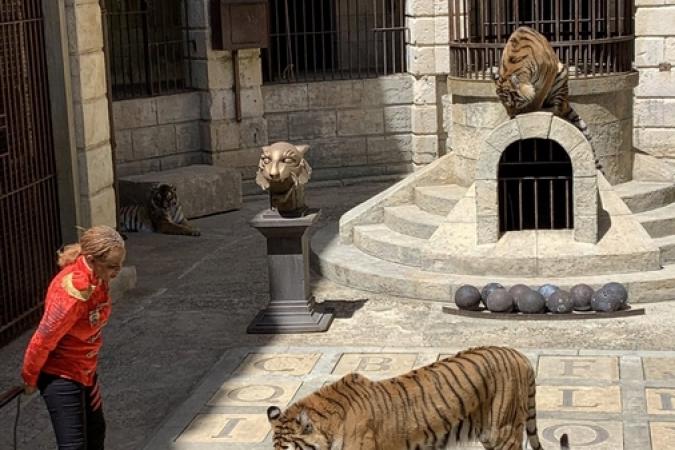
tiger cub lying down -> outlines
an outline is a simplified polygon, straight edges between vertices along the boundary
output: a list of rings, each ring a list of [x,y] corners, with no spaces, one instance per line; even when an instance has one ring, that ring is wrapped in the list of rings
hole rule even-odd
[[[350,374],[289,406],[284,412],[274,406],[268,408],[267,415],[272,426],[274,450],[438,450],[450,448],[457,444],[478,440],[486,449],[503,450],[522,450],[526,434],[532,450],[541,450],[536,424],[535,391],[535,374],[529,360],[519,352],[509,347],[480,347],[470,349],[397,377],[379,381],[373,381],[356,373]],[[569,450],[567,434],[560,438],[561,450]]]

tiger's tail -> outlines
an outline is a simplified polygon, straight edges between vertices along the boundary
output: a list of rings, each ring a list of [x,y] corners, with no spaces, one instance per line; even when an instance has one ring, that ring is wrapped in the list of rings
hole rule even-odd
[[[528,391],[528,400],[527,405],[528,415],[526,423],[526,429],[529,443],[532,450],[544,450],[539,440],[536,422],[536,402],[535,398],[536,394],[536,385],[535,383],[534,374],[532,374],[531,381]],[[560,450],[570,450],[568,435],[564,433],[560,438]]]
[[[592,144],[592,137],[589,131],[586,123],[577,113],[570,105],[568,110],[564,117],[568,121],[581,131],[584,136],[590,143],[593,150],[593,157],[594,155],[596,169],[603,171],[602,170],[602,166],[598,159]]]

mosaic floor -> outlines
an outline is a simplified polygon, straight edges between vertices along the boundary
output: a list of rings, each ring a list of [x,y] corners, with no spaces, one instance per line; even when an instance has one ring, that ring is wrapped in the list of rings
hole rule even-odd
[[[455,353],[455,349],[366,348],[252,347],[232,350],[224,356],[188,399],[162,427],[147,445],[145,449],[203,449],[244,450],[271,449],[270,431],[265,412],[268,406],[276,405],[282,408],[323,385],[355,370],[374,379],[391,377]],[[560,433],[569,432],[572,449],[605,450],[675,450],[675,352],[532,351],[525,352],[535,365],[537,372],[538,424],[545,448],[554,449]]]

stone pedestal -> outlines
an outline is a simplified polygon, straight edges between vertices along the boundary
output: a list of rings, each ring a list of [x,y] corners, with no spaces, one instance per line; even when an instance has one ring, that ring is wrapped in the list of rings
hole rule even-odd
[[[310,291],[308,234],[309,228],[319,219],[320,210],[311,211],[302,217],[292,218],[282,217],[274,210],[265,210],[254,217],[249,223],[267,238],[267,244],[270,302],[266,309],[259,312],[247,329],[249,334],[322,332],[328,329],[333,319],[333,311],[317,312],[314,308],[314,299]]]

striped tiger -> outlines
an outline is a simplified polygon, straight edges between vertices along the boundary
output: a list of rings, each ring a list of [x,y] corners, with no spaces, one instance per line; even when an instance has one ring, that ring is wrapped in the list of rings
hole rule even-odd
[[[268,407],[267,414],[273,433],[274,450],[440,450],[477,440],[487,449],[502,450],[522,450],[526,433],[531,449],[541,450],[536,423],[535,392],[535,373],[529,361],[522,353],[507,347],[480,347],[470,349],[399,376],[376,382],[354,372],[294,403],[283,412],[276,406]],[[569,450],[567,434],[560,438],[561,449]]]
[[[133,205],[120,208],[119,231],[134,232],[155,231],[160,233],[199,236],[200,232],[189,223],[178,200],[175,187],[164,183],[160,183],[151,189],[149,201],[147,207],[142,205]]]
[[[591,137],[587,125],[570,105],[568,84],[569,74],[567,66],[561,63],[550,43],[543,35],[531,28],[523,26],[515,30],[510,36],[504,48],[499,69],[495,74],[496,92],[511,119],[520,114],[537,111],[546,108],[552,108],[554,114],[568,121],[581,131],[590,143]],[[595,162],[597,169],[603,169],[596,157]]]

